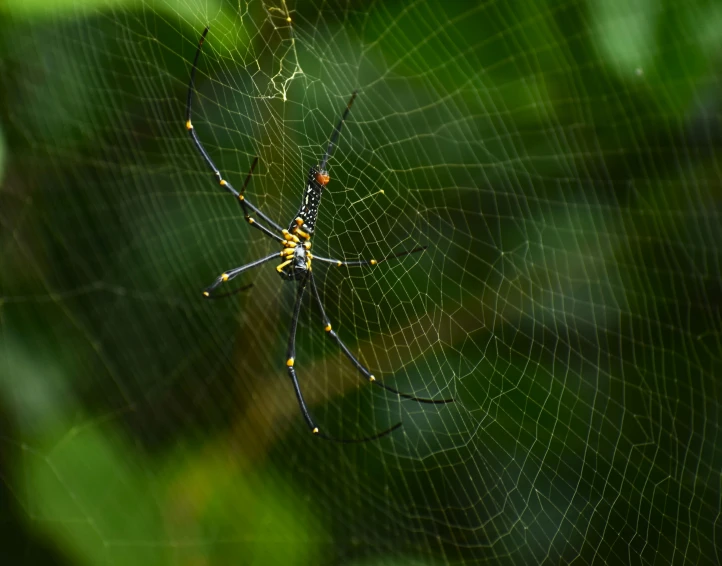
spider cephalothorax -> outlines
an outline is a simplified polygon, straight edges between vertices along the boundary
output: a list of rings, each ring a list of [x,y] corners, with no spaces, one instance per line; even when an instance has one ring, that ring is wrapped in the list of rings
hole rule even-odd
[[[256,156],[239,193],[224,179],[199,140],[191,121],[191,106],[195,74],[202,46],[209,29],[205,28],[201,37],[191,71],[187,101],[186,126],[196,148],[212,172],[217,182],[240,202],[247,223],[281,244],[281,263],[275,268],[284,280],[297,282],[297,295],[291,321],[287,350],[286,365],[303,416],[312,433],[324,439],[342,442],[362,442],[379,438],[388,434],[400,427],[401,423],[368,437],[353,439],[340,439],[322,433],[311,416],[300,388],[295,370],[295,355],[296,333],[303,296],[309,283],[322,319],[324,330],[332,338],[352,364],[369,382],[401,397],[423,403],[441,404],[452,403],[453,399],[425,399],[401,392],[385,384],[374,376],[354,355],[333,329],[324,309],[312,270],[312,260],[339,266],[374,266],[384,261],[424,250],[424,246],[390,255],[379,260],[372,259],[347,261],[311,255],[310,250],[322,194],[330,179],[327,169],[328,161],[356,96],[354,91],[339,122],[332,133],[327,149],[319,165],[310,168],[300,207],[288,229],[284,229],[245,198],[244,193],[258,160]],[[203,293],[209,299],[216,288],[252,268],[279,258],[279,253],[275,252],[263,258],[222,273]],[[253,219],[251,212],[255,213],[261,221]]]
[[[290,280],[303,280],[311,270],[311,262],[313,258],[310,252],[311,244],[311,234],[304,222],[303,218],[299,216],[295,220],[290,230],[282,230],[282,234],[285,240],[282,245],[281,257],[286,260],[276,267],[277,270],[283,279]]]

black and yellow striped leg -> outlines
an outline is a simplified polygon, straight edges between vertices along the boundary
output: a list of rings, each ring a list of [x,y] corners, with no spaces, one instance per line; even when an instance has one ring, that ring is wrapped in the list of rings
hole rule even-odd
[[[325,312],[313,275],[314,274],[310,274],[312,291],[321,314],[326,332],[338,345],[349,360],[362,374],[371,383],[397,395],[403,398],[412,400],[420,403],[435,404],[444,404],[454,402],[453,398],[434,400],[436,399],[419,398],[409,394],[403,393],[381,382],[357,359],[332,328],[331,323]]]
[[[373,266],[387,261],[414,253],[422,251],[428,248],[428,246],[421,246],[414,249],[393,254],[384,257],[379,260],[374,259],[366,260],[361,260],[347,261],[322,257],[314,254],[313,259],[326,263],[335,265],[339,267],[344,266]]]
[[[244,195],[246,187],[248,186],[254,170],[259,160],[257,155],[252,162],[251,167],[242,187],[240,192],[237,196],[243,207],[245,216],[249,216],[246,207],[250,208],[255,213],[265,222],[278,232],[282,232],[283,228],[278,224],[272,220],[257,207],[247,200]]]
[[[211,298],[211,293],[220,285],[233,279],[243,272],[275,259],[278,259],[280,253],[275,253],[242,266],[223,273],[209,286],[203,291],[203,295],[208,298]]]
[[[281,243],[285,242],[284,238],[274,233],[264,225],[259,223],[246,212],[245,207],[248,203],[242,200],[241,203],[244,208],[244,216],[246,221],[253,227],[259,230],[269,237],[276,240]]]
[[[313,434],[323,439],[344,443],[360,443],[375,440],[388,434],[400,427],[402,423],[397,424],[387,430],[378,433],[373,436],[355,439],[346,439],[333,437],[322,433],[310,414],[299,385],[295,370],[295,344],[297,327],[303,298],[308,280],[308,276],[299,282],[297,289],[297,294],[293,312],[287,349],[287,359],[286,364],[289,376],[292,382],[298,403],[305,420],[309,428]]]
[[[219,293],[215,293],[211,295],[206,295],[206,298],[209,299],[214,300],[226,298],[234,295],[239,294],[253,287],[254,285],[252,282],[243,286],[228,292],[217,294]]]
[[[319,171],[325,171],[327,164],[340,135],[341,129],[348,115],[357,95],[357,90],[354,91],[340,120],[334,130],[330,139],[329,144],[325,153],[319,166]]]
[[[233,195],[240,203],[243,209],[245,218],[248,223],[261,231],[268,236],[282,242],[283,239],[264,226],[255,221],[249,214],[248,209],[254,212],[265,222],[279,232],[283,229],[254,205],[246,200],[243,193],[251,178],[254,169],[258,161],[258,157],[255,158],[250,169],[240,193],[234,189],[232,185],[222,177],[221,173],[212,160],[200,141],[191,122],[192,103],[195,75],[199,58],[204,40],[210,28],[206,27],[202,35],[195,55],[188,88],[186,115],[186,127],[196,148],[220,185]]]

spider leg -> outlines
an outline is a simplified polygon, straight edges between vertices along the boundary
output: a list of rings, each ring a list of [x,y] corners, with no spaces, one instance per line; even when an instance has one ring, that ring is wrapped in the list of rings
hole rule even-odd
[[[211,292],[221,284],[231,280],[247,270],[258,266],[262,264],[278,258],[280,253],[275,253],[255,261],[233,269],[223,273],[209,286],[203,291],[203,295],[208,298],[211,298]],[[231,294],[240,291],[238,290],[227,294]]]
[[[253,283],[249,283],[235,290],[220,294],[215,294],[211,296],[207,296],[206,298],[214,300],[217,299],[226,298],[231,296],[245,291],[253,287]]]
[[[357,95],[357,90],[354,90],[351,98],[347,104],[347,106],[339,122],[335,128],[330,139],[329,144],[319,167],[319,171],[326,171],[326,166],[340,135],[342,126],[350,111],[352,105]]]
[[[283,241],[283,239],[264,226],[256,222],[250,215],[248,211],[249,208],[276,230],[279,232],[283,229],[254,205],[246,200],[243,193],[251,178],[254,169],[258,161],[258,156],[254,160],[240,193],[234,189],[232,185],[224,179],[221,173],[212,160],[200,141],[191,122],[192,101],[194,89],[195,75],[200,55],[204,41],[210,28],[206,26],[199,41],[192,68],[189,82],[186,111],[186,127],[196,148],[216,178],[219,184],[234,196],[241,203],[246,221],[252,226],[260,230],[266,235],[279,241]]]
[[[342,266],[372,266],[397,258],[414,253],[422,251],[428,248],[428,246],[421,246],[414,249],[389,255],[379,260],[372,259],[368,260],[362,260],[346,261],[318,256],[314,254],[312,259],[327,263],[333,264],[339,267]]]
[[[334,437],[321,433],[318,427],[310,414],[299,385],[294,367],[295,361],[295,345],[297,326],[304,294],[308,280],[310,275],[300,281],[298,285],[296,299],[290,329],[287,351],[287,359],[286,364],[289,376],[292,382],[298,403],[304,418],[309,428],[313,434],[323,439],[343,443],[360,443],[374,440],[380,438],[389,434],[400,427],[403,424],[400,422],[388,429],[368,437],[347,439]]]
[[[249,216],[247,212],[246,207],[250,208],[254,212],[263,220],[277,231],[282,233],[283,228],[278,224],[272,220],[257,207],[245,198],[244,193],[259,159],[257,155],[253,161],[251,167],[242,187],[239,194],[237,196],[244,210],[244,215]]]
[[[391,387],[384,384],[375,378],[367,368],[357,359],[332,328],[331,323],[325,312],[313,275],[314,274],[310,274],[312,291],[324,322],[325,330],[335,341],[349,360],[366,378],[371,383],[397,395],[403,398],[412,400],[420,403],[435,404],[444,404],[454,402],[453,398],[437,400],[433,399],[419,398],[409,394],[403,393]],[[315,255],[314,259],[318,259]]]

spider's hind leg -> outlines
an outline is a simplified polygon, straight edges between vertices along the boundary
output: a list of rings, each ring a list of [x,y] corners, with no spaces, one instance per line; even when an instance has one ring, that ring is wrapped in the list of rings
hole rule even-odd
[[[271,219],[257,207],[245,198],[245,190],[249,183],[255,168],[259,160],[258,156],[255,156],[249,171],[240,192],[235,195],[239,200],[243,208],[246,220],[251,224],[253,224],[253,220],[249,214],[247,208],[249,208],[261,218],[264,222],[273,227],[273,229],[279,232],[283,231],[282,227]]]
[[[282,228],[265,214],[257,207],[245,199],[244,192],[249,183],[254,169],[258,161],[258,157],[255,157],[244,183],[240,192],[236,191],[230,183],[226,180],[205,149],[196,132],[191,120],[193,95],[195,88],[195,76],[203,44],[210,28],[206,27],[203,32],[198,44],[191,71],[188,89],[185,126],[197,150],[221,186],[233,195],[241,203],[246,221],[252,226],[260,230],[269,237],[282,241],[280,237],[264,226],[258,223],[249,215],[248,208],[252,211],[277,232],[281,232]]]

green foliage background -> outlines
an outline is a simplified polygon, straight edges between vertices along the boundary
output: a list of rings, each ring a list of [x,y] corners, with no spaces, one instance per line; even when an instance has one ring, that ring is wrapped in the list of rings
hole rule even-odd
[[[0,461],[3,554],[17,564],[307,564],[576,563],[715,564],[721,557],[722,195],[722,7],[716,2],[399,2],[195,3],[6,0],[0,7]],[[247,230],[235,205],[215,188],[187,139],[182,120],[188,73],[199,33],[209,21],[213,28],[200,70],[197,124],[214,157],[238,186],[254,154],[262,160],[251,189],[259,206],[284,223],[294,213],[304,173],[317,156],[351,90],[362,88],[331,168],[336,189],[325,198],[315,244],[320,254],[377,256],[428,241],[429,251],[378,271],[323,274],[325,306],[351,346],[403,388],[425,395],[454,394],[457,406],[438,409],[400,402],[362,386],[316,327],[311,308],[302,321],[303,382],[319,422],[348,437],[404,421],[403,434],[370,445],[340,446],[318,442],[306,432],[282,368],[290,295],[274,274],[259,274],[250,293],[225,303],[203,303],[198,292],[221,270],[270,252],[269,244]]]

